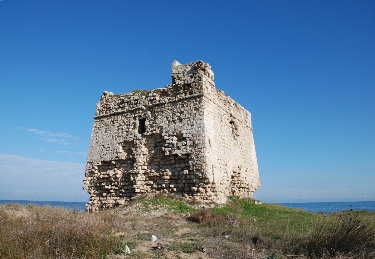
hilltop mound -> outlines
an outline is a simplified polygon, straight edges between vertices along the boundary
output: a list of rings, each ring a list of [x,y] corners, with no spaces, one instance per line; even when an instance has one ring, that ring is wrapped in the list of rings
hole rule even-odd
[[[232,198],[225,206],[208,209],[202,209],[173,198],[163,196],[143,197],[133,201],[127,206],[104,212],[91,214],[57,208],[32,206],[10,205],[0,206],[0,258],[36,258],[49,257],[72,258],[231,258],[252,258],[275,259],[288,258],[292,255],[297,258],[373,258],[375,249],[373,237],[375,233],[375,212],[346,212],[329,215],[313,213],[272,204],[258,204],[251,200]]]

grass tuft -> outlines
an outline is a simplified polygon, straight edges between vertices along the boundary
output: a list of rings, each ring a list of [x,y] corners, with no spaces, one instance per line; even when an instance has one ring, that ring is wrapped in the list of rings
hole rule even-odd
[[[190,254],[195,252],[198,249],[198,245],[195,243],[173,243],[169,246],[168,250],[175,251],[180,251],[184,253]]]
[[[156,195],[158,196],[149,197],[151,196],[146,196],[140,197],[133,201],[133,203],[141,203],[144,207],[152,209],[155,208],[164,208],[170,211],[172,211],[182,213],[192,212],[196,210],[193,207],[188,205],[185,201],[181,200],[177,200],[174,198],[166,196]]]
[[[134,90],[127,95],[138,95],[143,96],[147,96],[152,92],[149,90],[142,90],[136,89],[138,90]]]

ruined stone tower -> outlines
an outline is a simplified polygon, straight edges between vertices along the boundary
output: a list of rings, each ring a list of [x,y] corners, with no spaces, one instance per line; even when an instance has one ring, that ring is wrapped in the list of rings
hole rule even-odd
[[[86,190],[91,194],[86,210],[95,211],[121,205],[140,194],[151,193],[173,193],[191,200],[222,203],[228,196],[251,197],[253,192],[259,187],[258,169],[250,113],[223,92],[215,88],[214,75],[209,65],[201,61],[184,64],[175,61],[172,65],[172,84],[150,91],[136,90],[128,94],[115,95],[109,92],[104,92],[96,108],[84,181]]]

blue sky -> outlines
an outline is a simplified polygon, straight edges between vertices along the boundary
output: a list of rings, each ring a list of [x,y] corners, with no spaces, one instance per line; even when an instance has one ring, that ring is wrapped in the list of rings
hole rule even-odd
[[[256,193],[255,198],[268,202],[347,201],[375,199],[375,1],[324,0],[244,1],[197,1],[53,0],[1,0],[0,5],[0,199],[20,199],[86,201],[88,197],[81,187],[95,106],[104,90],[125,94],[135,89],[149,89],[158,88],[170,83],[171,64],[174,59],[184,63],[199,60],[207,61],[214,68],[216,85],[252,112],[256,146],[262,186]]]

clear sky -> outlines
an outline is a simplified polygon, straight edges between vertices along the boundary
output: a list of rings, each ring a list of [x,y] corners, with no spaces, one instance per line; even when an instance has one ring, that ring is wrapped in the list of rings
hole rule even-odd
[[[203,60],[211,65],[215,74],[215,85],[251,111],[262,187],[256,193],[255,198],[268,202],[344,201],[375,200],[375,0],[317,0],[191,1],[59,0],[0,0],[0,199],[18,199],[87,201],[88,195],[81,189],[84,168],[96,104],[104,90],[125,93],[137,89],[159,88],[170,83],[171,64],[174,59],[182,63]]]

